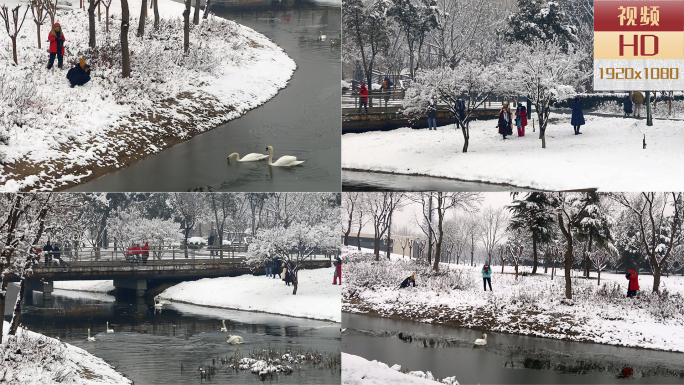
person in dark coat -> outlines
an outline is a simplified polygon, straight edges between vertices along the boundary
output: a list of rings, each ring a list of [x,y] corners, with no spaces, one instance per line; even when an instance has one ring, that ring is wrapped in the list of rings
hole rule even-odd
[[[273,262],[273,278],[275,279],[277,273],[278,277],[282,279],[281,272],[282,274],[282,268],[280,259],[276,257],[274,257]]]
[[[49,240],[46,245],[43,248],[44,255],[45,257],[44,262],[46,266],[51,260],[53,248]]]
[[[359,106],[358,113],[361,113],[361,108],[365,106],[365,112],[368,113],[368,97],[365,96],[368,95],[368,90],[365,83],[362,83],[361,86],[360,90],[357,95],[361,95],[363,96],[359,98],[360,103]]]
[[[574,128],[575,135],[582,134],[579,130],[580,130],[580,126],[585,124],[585,122],[582,111],[583,106],[578,97],[577,97],[572,105],[572,112],[571,123]]]
[[[639,290],[638,277],[634,270],[629,270],[629,271],[626,275],[626,279],[628,279],[629,280],[627,296],[628,298],[636,296],[637,291]]]
[[[339,277],[339,282],[340,286],[342,281],[341,277],[341,273],[342,261],[339,255],[334,263],[335,269],[334,276],[333,285],[337,285],[337,281]]]
[[[623,109],[625,114],[625,118],[633,114],[633,104],[631,98],[628,96],[627,96],[623,104]]]
[[[213,256],[214,254],[213,246],[214,244],[215,237],[213,231],[212,232],[208,238],[208,248],[210,251],[210,256]]]
[[[69,80],[71,88],[73,88],[77,85],[81,86],[87,83],[90,79],[90,66],[86,64],[85,60],[83,58],[79,58],[79,63],[75,64],[73,68],[70,69],[67,74],[67,79]]]
[[[413,273],[411,276],[406,278],[400,285],[400,288],[407,288],[412,282],[414,288],[415,286],[415,276]]]
[[[526,110],[529,116],[530,113],[531,115],[531,111],[532,105],[530,99],[528,97],[526,104]]]
[[[390,98],[391,90],[391,86],[392,88],[393,84],[388,77],[385,77],[383,82],[382,85],[382,90],[387,96],[384,97],[386,104],[385,102],[386,107]]]
[[[267,277],[271,277],[272,271],[272,259],[267,257],[265,261],[265,272]]]
[[[504,103],[499,115],[498,125],[497,126],[499,130],[499,135],[500,133],[505,141],[507,135],[512,135],[512,127],[511,114],[508,108],[508,104]]]
[[[48,64],[47,69],[52,69],[54,62],[56,56],[58,60],[58,68],[63,68],[64,43],[65,39],[64,35],[62,31],[59,23],[55,23],[51,31],[48,35],[48,39],[50,42],[48,53],[49,51],[49,60]]]
[[[456,111],[458,119],[458,126],[462,126],[465,119],[465,103],[463,99],[459,97],[456,102],[454,110]]]
[[[61,264],[62,262],[61,255],[62,255],[61,251],[59,247],[59,244],[55,244],[52,251],[52,259],[54,260],[58,260]]]
[[[437,113],[436,106],[435,102],[432,100],[428,103],[427,112],[427,116],[428,120],[429,130],[436,130],[436,123]]]

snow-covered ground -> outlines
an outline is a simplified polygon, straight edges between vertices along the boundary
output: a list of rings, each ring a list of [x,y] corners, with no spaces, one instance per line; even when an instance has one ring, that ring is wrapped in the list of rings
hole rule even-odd
[[[102,293],[106,293],[115,289],[113,281],[109,280],[84,280],[82,281],[55,281],[53,285],[55,289],[69,290],[82,291]]]
[[[384,363],[379,362],[375,360],[369,361],[359,356],[349,354],[342,352],[342,384],[349,385],[385,385],[390,383],[397,384],[424,385],[450,384],[457,385],[458,383],[453,377],[447,378],[439,382],[435,381],[430,372],[424,373],[420,371],[406,373],[402,373],[398,365],[391,367]]]
[[[372,256],[357,254],[349,247],[345,251],[347,276],[342,293],[344,311],[369,313],[423,322],[559,339],[594,342],[615,345],[684,352],[684,276],[661,277],[661,295],[652,294],[652,276],[640,275],[640,298],[626,299],[626,280],[622,274],[601,273],[601,286],[598,286],[595,272],[590,280],[577,277],[572,279],[573,301],[565,300],[564,271],[557,268],[555,278],[550,280],[551,271],[533,276],[515,278],[512,267],[508,267],[505,274],[501,274],[501,267],[493,266],[492,286],[494,291],[482,292],[481,265],[473,267],[465,265],[442,265],[442,272],[436,274],[425,264],[419,264],[414,261],[402,261],[400,255],[394,255],[393,261],[374,262]],[[415,273],[417,287],[399,290],[398,285],[405,278]]]
[[[49,337],[23,329],[18,331],[16,340],[11,340],[7,333],[9,329],[9,322],[3,322],[4,334],[3,343],[0,347],[0,357],[2,364],[0,368],[0,382],[8,384],[36,385],[55,384],[93,385],[104,384],[131,384],[131,381],[119,373],[110,365],[103,360],[82,349]]]
[[[184,4],[168,0],[159,0],[160,28],[154,31],[152,15],[148,18],[144,40],[135,36],[141,0],[128,0],[131,15],[129,38],[132,73],[128,80],[121,77],[118,38],[120,31],[120,0],[111,3],[109,33],[105,32],[104,13],[97,27],[98,55],[93,55],[88,46],[88,19],[86,11],[79,9],[77,2],[60,3],[56,18],[66,35],[64,69],[47,70],[47,38],[50,21],[41,29],[42,48],[38,50],[36,25],[29,14],[18,37],[18,66],[13,64],[11,44],[7,34],[0,34],[0,101],[4,107],[0,112],[0,191],[30,190],[35,189],[54,190],[115,170],[237,117],[269,100],[288,83],[296,67],[295,62],[278,46],[262,34],[234,22],[211,16],[192,29],[190,55],[183,55],[182,15]],[[92,80],[83,87],[69,88],[66,72],[80,56],[92,65]],[[256,152],[264,148],[232,148],[225,151]],[[25,97],[17,97],[16,85],[27,89],[17,92]]]
[[[300,270],[298,274],[299,278],[298,290],[296,295],[292,295],[292,286],[286,286],[284,281],[263,276],[244,275],[235,277],[209,278],[195,281],[184,282],[169,288],[160,294],[163,299],[205,306],[252,311],[257,311],[290,316],[341,322],[340,291],[340,285],[332,285],[334,269],[330,268],[322,269]]]
[[[652,127],[646,127],[646,121],[585,115],[586,125],[582,126],[582,135],[575,135],[570,122],[570,115],[553,113],[546,134],[546,149],[542,149],[537,132],[532,132],[531,120],[524,137],[517,137],[517,133],[505,142],[498,133],[495,120],[472,121],[468,153],[462,153],[463,135],[451,125],[439,127],[437,131],[402,128],[390,131],[342,135],[342,168],[405,174],[414,174],[507,184],[551,190],[594,188],[606,191],[642,191],[646,185],[650,191],[684,190],[684,176],[663,165],[684,163],[684,121],[655,120]],[[647,149],[642,148],[642,140],[645,133]]]

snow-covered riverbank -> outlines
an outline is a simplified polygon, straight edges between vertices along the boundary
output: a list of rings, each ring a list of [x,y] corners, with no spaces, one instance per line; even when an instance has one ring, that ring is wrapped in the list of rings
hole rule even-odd
[[[80,385],[131,384],[131,381],[119,373],[110,365],[103,360],[90,354],[82,349],[49,337],[23,329],[18,330],[16,339],[8,337],[9,323],[4,321],[3,326],[5,331],[3,342],[0,346],[0,382],[9,384],[36,385],[54,384],[58,383]]]
[[[334,268],[324,268],[300,270],[298,274],[299,280],[297,295],[292,295],[292,286],[286,286],[282,280],[261,276],[245,275],[234,277],[210,278],[184,282],[169,288],[160,294],[161,299],[203,306],[261,312],[320,320],[327,320],[341,323],[340,285],[332,285]]]
[[[109,280],[84,280],[82,281],[55,281],[53,285],[55,289],[92,292],[101,293],[106,293],[111,291],[115,289],[113,281]]]
[[[640,275],[641,297],[632,299],[626,298],[626,280],[622,274],[601,273],[601,286],[597,285],[596,275],[592,273],[592,279],[573,278],[573,301],[567,301],[564,296],[565,284],[562,270],[557,269],[555,279],[551,280],[550,273],[515,278],[510,268],[500,275],[501,267],[493,266],[492,284],[494,291],[482,292],[481,266],[449,265],[444,264],[440,273],[435,273],[425,264],[419,264],[414,261],[402,261],[400,255],[395,255],[392,261],[383,260],[376,262],[370,254],[355,254],[351,248],[346,248],[347,279],[344,284],[342,294],[344,311],[461,327],[566,340],[593,342],[614,345],[684,352],[684,279],[679,276],[661,277],[661,295],[651,293],[652,276]],[[415,273],[417,286],[399,290],[399,283],[405,278]]]
[[[509,184],[517,186],[551,190],[594,188],[607,191],[641,191],[646,185],[650,191],[684,190],[684,174],[674,173],[663,165],[681,163],[684,159],[684,138],[681,134],[683,121],[654,120],[653,127],[647,127],[645,120],[585,116],[586,124],[581,128],[582,135],[574,135],[569,115],[553,113],[547,129],[547,148],[543,150],[537,132],[532,131],[531,120],[524,137],[517,137],[517,133],[505,141],[498,135],[494,120],[472,121],[468,153],[462,153],[463,137],[460,131],[454,130],[452,125],[440,127],[435,131],[406,128],[383,132],[371,132],[360,134],[345,134],[342,138],[342,167],[346,169],[391,172],[399,174],[420,175]],[[642,149],[643,134],[648,148]]]
[[[430,372],[425,373],[420,371],[405,373],[400,372],[400,367],[395,366],[391,368],[386,364],[375,360],[369,361],[359,356],[349,354],[342,352],[342,384],[349,385],[385,385],[389,383],[413,385],[433,385],[442,384],[457,385],[459,384],[454,377],[446,378],[440,382],[435,381],[434,378]]]
[[[36,24],[27,19],[18,37],[18,65],[13,64],[10,40],[6,34],[0,36],[0,75],[3,85],[0,89],[0,99],[5,107],[0,115],[0,191],[61,189],[116,170],[238,117],[272,98],[287,84],[297,65],[279,46],[261,34],[234,22],[211,16],[192,28],[190,54],[183,55],[183,4],[168,0],[159,0],[160,28],[155,32],[151,13],[147,23],[144,38],[135,37],[141,0],[130,0],[131,25],[129,38],[132,75],[127,79],[122,78],[118,40],[120,32],[120,0],[112,0],[109,31],[105,32],[104,13],[101,22],[97,22],[97,55],[88,48],[88,19],[86,11],[78,9],[78,2],[60,4],[55,21],[61,24],[65,37],[64,69],[47,70],[47,41],[38,49]],[[65,76],[67,71],[80,56],[92,65],[92,80],[83,87],[70,88]],[[261,147],[226,149],[226,155],[234,151],[245,153],[263,151]],[[46,40],[50,27],[43,26],[40,40]],[[20,85],[26,89],[18,91],[7,85]]]

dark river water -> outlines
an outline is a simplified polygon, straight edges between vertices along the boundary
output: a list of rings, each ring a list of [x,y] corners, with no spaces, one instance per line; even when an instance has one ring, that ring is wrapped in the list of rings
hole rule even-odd
[[[461,384],[482,383],[610,383],[650,384],[684,383],[684,354],[610,346],[599,344],[571,342],[499,333],[488,333],[487,346],[474,347],[473,341],[483,335],[480,331],[344,313],[342,313],[342,326],[347,329],[342,333],[342,351],[390,365],[400,364],[403,370],[431,371],[436,378],[454,376]]]
[[[265,35],[281,47],[298,65],[287,87],[263,105],[230,122],[128,167],[75,187],[70,191],[340,191],[341,79],[340,45],[330,47],[329,38],[340,38],[341,24],[341,5],[296,1],[241,1],[214,2],[211,9],[216,15],[247,26]],[[264,162],[226,163],[226,157],[235,150],[241,154],[264,151],[267,145],[274,146],[274,158],[284,155],[293,155],[306,162],[299,167],[270,167]],[[329,39],[320,43],[317,38],[321,30]]]
[[[442,178],[396,174],[342,170],[342,187],[344,191],[459,191],[482,192],[521,191],[532,191],[529,189],[506,185],[464,181]]]
[[[199,384],[201,379],[197,368],[214,365],[217,369],[210,382],[247,384],[263,382],[248,370],[232,371],[220,363],[221,358],[231,358],[238,349],[243,356],[270,348],[284,353],[289,349],[339,355],[340,339],[340,325],[336,323],[309,320],[258,313],[214,309],[188,305],[168,305],[163,309],[155,311],[153,304],[138,301],[134,298],[116,300],[110,295],[59,290],[55,290],[52,301],[42,307],[42,293],[33,294],[35,305],[27,305],[21,319],[23,325],[30,330],[52,337],[58,337],[63,341],[82,348],[112,365],[137,385],[152,384]],[[340,384],[340,367],[330,368],[302,364],[302,368],[288,375],[281,374],[265,382],[289,384]],[[241,335],[246,343],[240,345],[228,345],[226,339],[228,334]],[[88,327],[96,339],[95,343],[86,341]],[[228,332],[220,332],[221,320],[225,320]],[[106,334],[106,321],[115,332]]]

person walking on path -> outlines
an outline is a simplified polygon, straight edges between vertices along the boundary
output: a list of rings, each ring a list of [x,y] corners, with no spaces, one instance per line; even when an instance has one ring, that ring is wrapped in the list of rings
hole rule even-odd
[[[400,288],[406,288],[411,284],[413,284],[413,287],[415,287],[415,274],[412,274],[409,278],[408,276],[405,280],[404,279],[400,285]]]
[[[386,107],[390,98],[391,90],[391,88],[393,84],[388,77],[385,77],[383,82],[382,85],[382,92],[387,95],[384,99],[385,99],[385,105]]]
[[[210,256],[214,256],[213,246],[215,237],[213,232],[213,230],[208,238],[208,248],[210,251]]]
[[[582,134],[579,130],[580,130],[580,126],[585,124],[585,122],[582,110],[583,105],[580,101],[579,97],[576,97],[572,106],[572,112],[571,123],[575,131],[575,135]]]
[[[484,287],[484,291],[486,292],[487,284],[489,284],[490,291],[494,291],[492,289],[491,282],[491,278],[492,270],[489,264],[485,264],[482,269],[482,274]]]
[[[502,135],[505,141],[507,135],[512,135],[512,129],[511,125],[512,123],[511,118],[511,114],[508,108],[508,104],[504,103],[500,112],[499,115],[498,125],[497,126],[499,130],[498,132]]]
[[[633,114],[633,104],[631,99],[630,96],[627,96],[623,104],[623,109],[625,114],[625,118]]]
[[[637,292],[639,289],[638,279],[638,275],[633,271],[635,270],[629,270],[629,271],[626,275],[626,279],[628,279],[629,280],[627,296],[628,298],[636,296]]]
[[[54,64],[55,56],[58,60],[58,68],[62,70],[63,66],[64,44],[65,38],[59,23],[55,23],[51,31],[48,35],[48,39],[50,42],[48,53],[49,51],[49,59],[47,68],[48,70],[52,68]]]
[[[435,103],[432,99],[428,104],[427,112],[427,116],[428,120],[429,130],[436,130],[436,124],[437,112]]]
[[[365,106],[365,111],[367,115],[368,111],[368,99],[367,94],[368,96],[368,90],[365,83],[362,83],[361,86],[360,90],[357,94],[362,96],[359,99],[359,106],[358,113],[361,113],[361,108]]]
[[[272,271],[272,259],[269,257],[267,257],[265,261],[265,272],[267,277],[271,277]]]
[[[518,133],[518,137],[525,137],[525,127],[527,124],[527,112],[525,106],[519,104],[516,109],[515,120]]]
[[[333,285],[337,284],[338,277],[340,286],[342,281],[341,277],[341,273],[342,261],[338,255],[335,262],[334,263],[335,268],[334,275]]]
[[[644,101],[644,95],[640,92],[635,90],[632,94],[632,99],[633,103],[636,105],[636,111],[637,117],[640,117],[641,106],[643,105]]]

